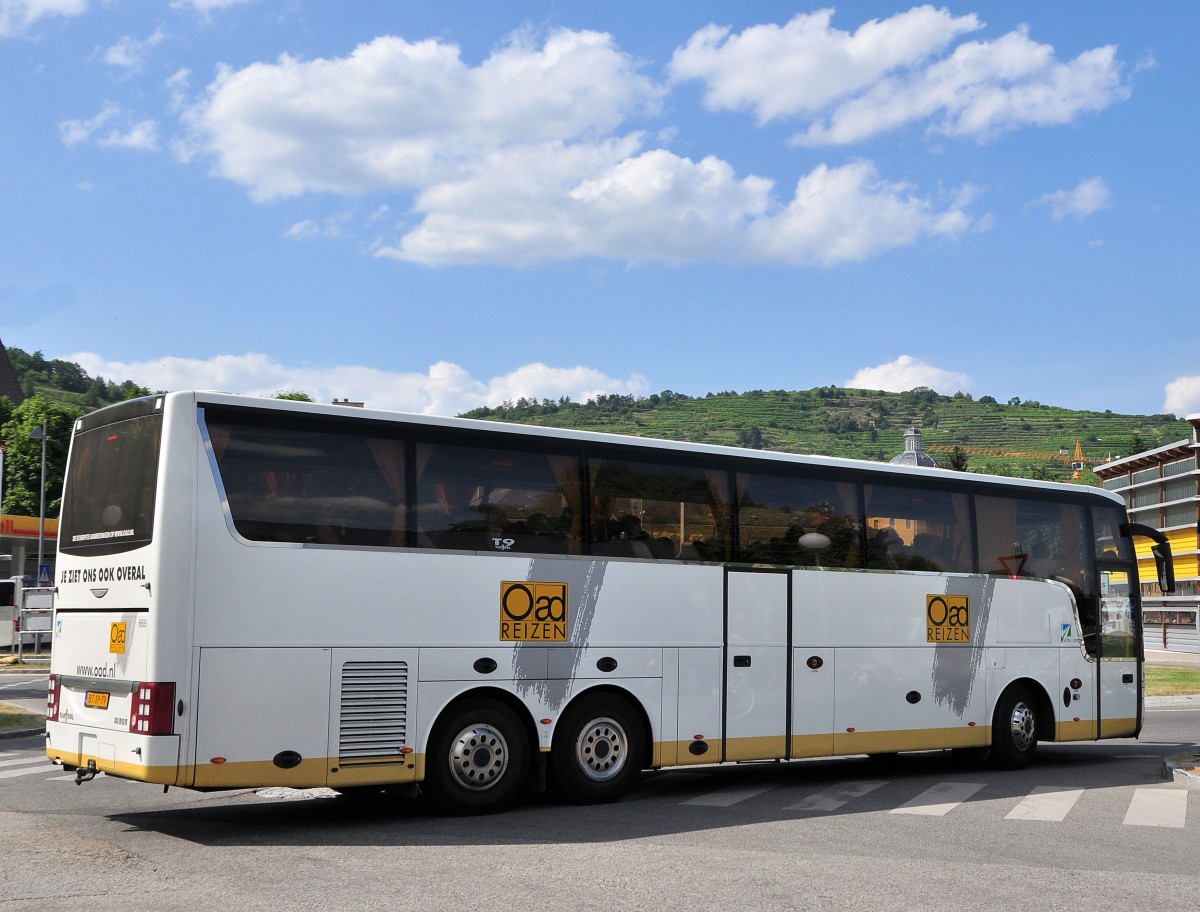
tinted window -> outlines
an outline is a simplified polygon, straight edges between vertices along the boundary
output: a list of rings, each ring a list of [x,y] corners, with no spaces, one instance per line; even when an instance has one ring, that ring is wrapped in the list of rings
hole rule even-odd
[[[975,564],[972,546],[970,505],[967,495],[939,489],[887,484],[867,484],[864,489],[867,542],[867,567],[877,569],[974,572]]]
[[[980,567],[982,572],[995,575],[1055,579],[1067,583],[1078,594],[1090,589],[1086,568],[1089,564],[1085,508],[1075,504],[1000,496],[977,496],[976,503],[979,531]]]
[[[1132,540],[1120,534],[1120,526],[1125,520],[1124,511],[1117,507],[1093,507],[1094,541],[1094,554],[1097,559],[1131,561],[1133,556]]]
[[[211,411],[206,417],[206,427],[236,530],[249,540],[337,545],[383,546],[404,544],[404,446],[401,440],[370,436],[348,427],[344,430],[317,426],[288,426],[287,418],[243,413],[228,420]],[[240,423],[237,418],[269,419],[270,425]]]
[[[600,555],[686,560],[727,560],[730,556],[728,474],[722,469],[670,463],[646,462],[615,458],[590,458],[588,465],[592,493],[590,534],[592,553]]]
[[[571,455],[501,447],[481,438],[477,444],[418,443],[416,447],[416,522],[417,544],[424,547],[511,552],[582,553],[583,523],[580,459]]]
[[[852,483],[763,474],[739,473],[736,479],[738,498],[738,561],[765,563],[799,566],[854,567],[861,565],[861,540],[856,486]]]
[[[162,423],[161,413],[122,421],[77,433],[73,441],[61,515],[59,548],[65,553],[108,554],[140,547],[151,541],[155,506],[155,494]]]

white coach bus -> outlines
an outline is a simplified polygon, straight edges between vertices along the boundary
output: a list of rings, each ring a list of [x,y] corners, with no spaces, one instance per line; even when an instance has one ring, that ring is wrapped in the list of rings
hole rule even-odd
[[[1121,499],[1102,490],[851,461],[182,391],[114,405],[78,420],[72,441],[61,517],[47,729],[47,756],[85,781],[96,773],[203,790],[277,785],[373,791],[415,783],[451,813],[493,811],[546,780],[577,802],[615,800],[645,768],[935,749],[984,748],[1003,767],[1028,764],[1039,742],[1137,736],[1142,718],[1142,644],[1133,535],[1152,535],[1165,589],[1172,573],[1169,546],[1154,530],[1128,524]]]

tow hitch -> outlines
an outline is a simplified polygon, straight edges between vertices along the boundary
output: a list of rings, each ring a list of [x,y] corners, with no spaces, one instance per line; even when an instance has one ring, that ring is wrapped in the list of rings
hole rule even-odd
[[[95,778],[98,772],[95,759],[88,759],[86,768],[82,767],[76,769],[75,784],[80,785]]]

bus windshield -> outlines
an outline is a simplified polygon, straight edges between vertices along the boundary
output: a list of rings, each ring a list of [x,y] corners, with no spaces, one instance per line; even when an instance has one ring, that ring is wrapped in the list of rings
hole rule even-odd
[[[160,412],[77,432],[73,440],[60,523],[60,551],[70,554],[113,554],[144,546],[151,541],[162,421]]]

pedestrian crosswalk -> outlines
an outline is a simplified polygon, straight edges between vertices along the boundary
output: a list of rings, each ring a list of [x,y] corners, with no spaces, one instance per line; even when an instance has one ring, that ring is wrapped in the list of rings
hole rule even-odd
[[[1015,795],[998,784],[954,779],[934,783],[905,780],[851,779],[818,786],[803,785],[778,779],[740,779],[732,784],[719,785],[722,776],[677,771],[660,774],[657,781],[666,788],[647,787],[634,791],[633,800],[662,800],[665,794],[684,792],[676,798],[678,805],[720,812],[729,808],[759,806],[773,813],[781,811],[801,817],[850,812],[886,812],[889,816],[946,817],[978,802],[997,810],[997,816],[1010,821],[1064,823],[1086,803],[1087,788],[1068,785],[1038,785],[1023,795]],[[1104,801],[1118,800],[1125,809],[1122,822],[1124,826],[1186,829],[1190,790],[1164,784],[1160,786],[1125,786],[1091,790],[1104,793]],[[45,779],[74,779],[48,763],[44,753],[35,749],[0,750],[0,788],[6,781],[41,775]]]
[[[61,775],[61,770],[51,765],[47,760],[44,751],[25,750],[21,751],[6,751],[0,750],[0,780],[36,775],[40,773],[48,776]]]
[[[1004,820],[1036,822],[1063,822],[1079,807],[1087,789],[1082,787],[1038,785],[1023,796],[1009,794],[988,796],[989,783],[973,781],[947,781],[918,786],[909,781],[863,780],[846,780],[794,797],[798,786],[779,782],[731,785],[694,794],[679,801],[680,805],[711,808],[731,808],[757,800],[775,809],[811,816],[854,811],[854,803],[871,796],[871,803],[862,810],[897,815],[945,817],[977,801],[997,804]],[[1128,804],[1123,825],[1185,829],[1190,791],[1166,784],[1158,786],[1103,788],[1105,802],[1114,799]]]

